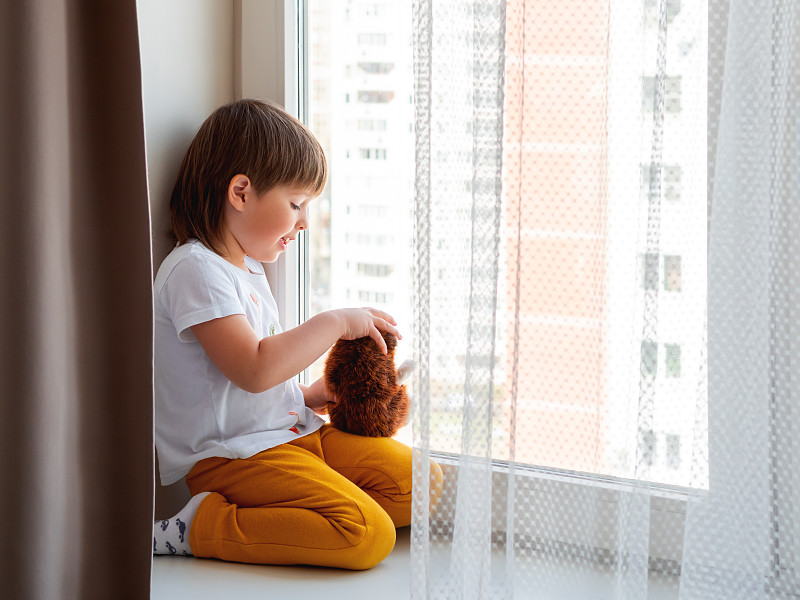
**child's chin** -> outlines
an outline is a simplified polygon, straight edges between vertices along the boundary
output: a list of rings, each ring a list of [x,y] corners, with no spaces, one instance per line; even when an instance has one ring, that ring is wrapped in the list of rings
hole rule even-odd
[[[272,253],[266,253],[258,257],[253,256],[256,260],[262,263],[273,263],[277,261],[280,256],[281,256],[282,252],[274,252]]]

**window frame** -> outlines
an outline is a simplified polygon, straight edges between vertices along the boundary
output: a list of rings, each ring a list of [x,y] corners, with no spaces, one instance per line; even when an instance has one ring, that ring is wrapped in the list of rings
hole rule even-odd
[[[301,0],[234,0],[235,22],[235,98],[255,97],[279,103],[289,114],[303,121],[307,97],[304,82],[306,69],[304,53],[299,52],[306,37],[305,3]],[[281,328],[286,331],[308,319],[309,303],[306,292],[308,288],[308,239],[302,231],[295,244],[291,244],[274,263],[264,265],[268,280],[279,311]],[[307,371],[299,375],[300,383],[308,383]]]

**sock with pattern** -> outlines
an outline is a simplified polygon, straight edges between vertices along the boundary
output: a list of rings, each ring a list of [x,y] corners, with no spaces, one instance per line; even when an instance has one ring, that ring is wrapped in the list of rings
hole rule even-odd
[[[192,555],[189,543],[189,535],[191,524],[198,507],[202,501],[211,492],[202,492],[192,497],[183,509],[170,519],[153,522],[153,554],[183,555],[188,556]]]

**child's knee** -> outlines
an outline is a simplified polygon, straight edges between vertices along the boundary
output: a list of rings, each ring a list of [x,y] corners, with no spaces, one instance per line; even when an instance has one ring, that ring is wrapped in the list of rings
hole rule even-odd
[[[377,565],[389,555],[394,547],[396,540],[396,530],[394,524],[388,514],[376,504],[363,512],[366,526],[365,534],[358,545],[359,551],[353,555],[352,563],[349,568],[355,570],[364,570],[369,569]]]

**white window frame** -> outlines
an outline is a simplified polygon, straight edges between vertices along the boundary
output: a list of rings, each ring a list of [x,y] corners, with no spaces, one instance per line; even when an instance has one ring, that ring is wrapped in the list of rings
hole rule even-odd
[[[235,98],[256,98],[277,103],[292,115],[302,120],[305,101],[303,85],[305,67],[300,63],[298,50],[306,37],[300,28],[304,21],[299,18],[304,8],[302,0],[234,0],[234,16]],[[302,232],[295,244],[291,244],[275,263],[265,265],[268,280],[279,310],[281,328],[286,330],[296,326],[308,317],[307,271],[304,267],[308,253],[307,238]],[[304,383],[307,376],[304,372],[300,378]]]
[[[300,52],[306,38],[305,0],[234,0],[235,22],[235,94],[236,98],[253,97],[278,102],[291,114],[302,120],[307,98],[304,87],[305,67],[300,58],[306,54]],[[290,246],[275,264],[267,265],[267,275],[281,315],[281,326],[286,329],[296,326],[308,317],[308,273],[305,267],[308,254],[308,243],[303,235],[298,244]],[[653,485],[650,489],[650,554],[655,560],[680,561],[682,554],[682,536],[669,535],[670,531],[681,531],[685,520],[687,499],[697,491],[671,486]],[[607,505],[608,515],[614,515],[622,492],[629,491],[631,482],[589,473],[576,473],[536,466],[518,465],[515,469],[515,476],[542,478],[556,483],[550,490],[579,487],[579,495],[586,498],[587,507]],[[446,477],[455,477],[457,473],[457,460],[443,453],[431,453],[442,466]],[[507,489],[508,464],[495,462],[493,466],[493,482]],[[714,141],[711,135],[717,129],[712,120],[718,116],[709,110],[709,164],[713,165]],[[595,540],[598,549],[614,549],[616,542],[615,533],[608,538]],[[493,520],[497,524],[505,523],[505,505],[496,508]],[[800,548],[800,516],[793,522],[797,531],[793,542]],[[719,82],[709,80],[709,93],[719,92]],[[564,522],[564,543],[568,544],[569,522]],[[523,535],[538,536],[536,531],[518,532]],[[712,0],[711,5],[719,8],[720,0]],[[720,72],[710,69],[710,75]],[[308,376],[301,373],[301,381]]]

